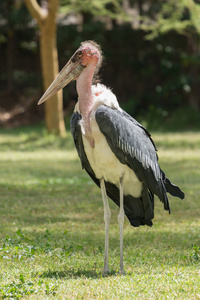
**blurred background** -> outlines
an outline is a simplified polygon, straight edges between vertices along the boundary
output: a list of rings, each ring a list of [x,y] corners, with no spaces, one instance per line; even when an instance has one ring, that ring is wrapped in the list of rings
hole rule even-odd
[[[19,126],[45,123],[49,132],[54,132],[62,136],[65,130],[65,126],[54,123],[63,123],[62,114],[58,111],[63,109],[66,126],[68,126],[68,120],[77,99],[75,84],[71,83],[64,91],[63,96],[47,103],[48,107],[36,105],[40,97],[56,75],[84,40],[94,40],[101,45],[105,58],[101,72],[102,82],[113,90],[116,95],[121,106],[129,113],[149,128],[154,130],[169,131],[198,130],[200,126],[199,118],[200,114],[200,56],[199,52],[200,38],[200,1],[194,0],[165,1],[139,0],[106,0],[102,1],[86,0],[40,0],[0,0],[0,127],[10,128]],[[63,101],[63,105],[54,107],[52,115],[50,106]],[[56,67],[51,66],[53,60]],[[53,121],[55,115],[60,115]]]
[[[200,48],[200,0],[34,0],[0,0],[0,204],[0,299],[131,299],[169,299],[200,299],[200,205]],[[81,166],[69,128],[69,120],[77,100],[76,86],[74,81],[62,91],[38,107],[37,102],[56,76],[84,40],[93,40],[100,44],[105,58],[101,70],[102,83],[111,88],[122,108],[149,129],[158,149],[159,162],[166,175],[183,190],[186,196],[184,201],[170,196],[171,215],[163,211],[163,204],[156,199],[154,228],[141,227],[134,231],[125,219],[124,234],[124,255],[126,276],[118,276],[119,254],[117,216],[119,212],[118,207],[112,203],[110,258],[111,276],[102,277],[104,234],[102,201],[100,192],[85,172],[81,172]]]

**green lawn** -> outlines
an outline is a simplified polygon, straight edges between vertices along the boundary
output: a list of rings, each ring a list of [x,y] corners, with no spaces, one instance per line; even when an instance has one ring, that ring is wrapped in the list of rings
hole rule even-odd
[[[161,203],[156,199],[154,226],[152,228],[146,227],[132,228],[126,219],[124,228],[124,264],[126,275],[122,276],[118,275],[119,267],[119,239],[117,218],[118,212],[118,207],[111,203],[112,217],[110,236],[110,247],[109,258],[111,275],[102,277],[104,254],[104,231],[103,208],[100,190],[93,183],[82,169],[69,133],[66,140],[47,135],[41,128],[22,128],[14,130],[0,130],[0,249],[0,299],[140,299],[200,299],[200,153],[200,133],[160,134],[156,133],[152,134],[159,151],[160,164],[169,178],[181,187],[186,195],[185,200],[170,197],[172,215],[164,211]]]

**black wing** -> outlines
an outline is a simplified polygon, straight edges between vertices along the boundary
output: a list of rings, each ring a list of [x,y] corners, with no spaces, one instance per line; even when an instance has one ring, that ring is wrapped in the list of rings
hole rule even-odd
[[[154,199],[153,192],[145,185],[142,192],[142,196],[139,198],[135,198],[130,195],[124,196],[124,207],[125,213],[129,220],[132,226],[146,225],[152,226],[152,220],[154,216]],[[117,157],[121,162],[131,166],[128,161],[128,154],[123,155],[126,146],[121,144],[121,153],[115,153],[115,146],[118,145],[119,147],[121,142],[119,138],[114,138],[115,130],[113,131],[114,127],[112,125],[113,117],[107,115],[110,113],[105,113],[103,112],[108,111],[112,114],[112,111],[118,114],[118,111],[112,109],[104,106],[98,108],[96,114],[96,118],[101,131],[105,135],[109,145]],[[82,138],[81,130],[79,122],[81,119],[81,115],[78,113],[74,113],[71,118],[71,131],[74,139],[75,145],[83,167],[98,186],[100,186],[99,180],[96,178],[94,173],[89,163],[86,155],[84,149]],[[124,117],[135,125],[139,127],[149,140],[152,147],[152,159],[155,159],[157,162],[157,156],[155,152],[155,147],[147,131],[138,123],[127,114],[124,112],[122,112],[121,118]],[[108,182],[105,182],[107,193],[110,198],[119,206],[119,190],[115,185]],[[136,160],[139,164],[139,166],[136,164],[135,168],[141,170],[141,163],[135,158],[130,158]],[[165,197],[166,204],[165,208],[169,210],[169,206],[167,197]],[[141,182],[143,176],[138,176],[137,169],[136,174]],[[121,127],[120,121],[117,126]],[[159,171],[159,165],[156,171],[157,172]],[[162,175],[162,170],[158,173]],[[138,153],[139,157],[141,155]],[[112,136],[110,135],[112,132]]]
[[[121,111],[107,107],[102,105],[97,109],[95,117],[100,130],[105,137],[110,147],[115,155],[120,161],[120,162],[129,166],[134,171],[138,178],[144,185],[146,189],[150,190],[152,194],[156,194],[164,204],[164,208],[170,211],[168,199],[166,193],[166,191],[177,197],[184,198],[184,193],[176,186],[171,183],[159,166],[155,145],[148,131],[140,124],[123,110]]]

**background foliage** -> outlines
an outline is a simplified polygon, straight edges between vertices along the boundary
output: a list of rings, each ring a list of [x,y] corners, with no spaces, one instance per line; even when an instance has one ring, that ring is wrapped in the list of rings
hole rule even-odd
[[[198,16],[199,8],[198,1],[188,0],[182,0],[175,3],[171,0],[163,1],[119,1],[97,1],[61,0],[58,17],[58,46],[60,69],[64,65],[78,47],[82,41],[89,39],[97,41],[102,47],[105,58],[102,70],[102,80],[104,84],[112,88],[123,108],[140,120],[155,129],[162,123],[162,129],[178,130],[199,128],[200,87],[199,76],[200,57],[199,52],[199,20]],[[42,83],[39,50],[39,32],[35,22],[31,18],[22,1],[10,0],[11,1],[2,0],[0,4],[0,61],[1,65],[0,78],[0,126],[13,126],[23,124],[35,123],[43,118],[43,107],[37,107],[36,104],[42,92]],[[70,115],[77,97],[75,85],[71,84],[64,92],[64,107],[66,116]],[[177,116],[181,122],[177,124]]]

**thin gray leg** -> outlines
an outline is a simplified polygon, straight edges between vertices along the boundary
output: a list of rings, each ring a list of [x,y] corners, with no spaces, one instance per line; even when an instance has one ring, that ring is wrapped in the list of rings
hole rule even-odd
[[[101,179],[100,182],[100,184],[102,195],[104,209],[104,213],[105,231],[105,250],[104,267],[103,274],[106,274],[110,272],[108,265],[108,258],[109,240],[109,229],[111,216],[111,212],[109,207],[108,200],[107,196],[106,191],[104,180],[105,179]]]
[[[121,177],[120,180],[120,211],[118,217],[119,226],[120,238],[120,271],[119,273],[123,275],[124,274],[123,259],[123,232],[124,216],[123,195],[123,177]]]

